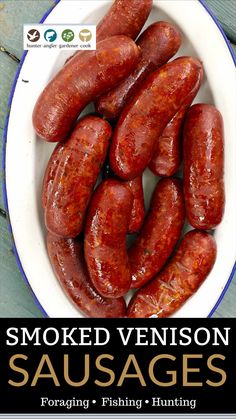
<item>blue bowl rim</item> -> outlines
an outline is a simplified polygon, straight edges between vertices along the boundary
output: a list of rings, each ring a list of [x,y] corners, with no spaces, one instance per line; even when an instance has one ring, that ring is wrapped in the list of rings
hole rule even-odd
[[[15,90],[20,72],[27,54],[27,50],[23,54],[18,67],[9,97],[8,106],[9,109],[6,118],[4,126],[3,142],[2,157],[2,171],[5,175],[6,165],[6,150],[8,127],[11,106]],[[30,289],[33,296],[35,302],[37,306],[45,317],[49,317],[33,291],[31,287],[28,279],[26,275],[22,266],[20,258],[15,244],[14,237],[11,224],[10,218],[8,215],[8,228],[12,238],[13,244],[13,249],[17,264],[19,268],[22,277],[25,282]],[[210,16],[218,28],[222,35],[229,50],[233,60],[235,67],[236,65],[236,56],[231,45],[224,32],[219,22],[204,0],[198,0]],[[236,261],[232,270],[232,271],[222,292],[219,298],[210,312],[208,318],[212,317],[214,313],[223,299],[229,287],[234,275],[236,271]],[[4,204],[7,214],[9,214],[8,205],[7,191],[6,184],[6,178],[7,177],[3,176],[3,196]],[[48,16],[61,0],[54,0],[54,5],[45,13],[39,23],[43,23]]]

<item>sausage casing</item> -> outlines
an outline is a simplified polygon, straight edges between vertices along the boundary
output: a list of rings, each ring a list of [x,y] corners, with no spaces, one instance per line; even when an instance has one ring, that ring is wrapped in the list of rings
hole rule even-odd
[[[180,165],[182,153],[181,140],[182,129],[184,118],[187,108],[186,106],[182,106],[167,125],[158,140],[156,141],[155,150],[149,165],[149,169],[157,176],[166,177],[174,175],[177,171]]]
[[[129,223],[128,232],[130,234],[139,232],[139,231],[142,226],[144,219],[145,213],[144,194],[142,180],[142,176],[140,176],[130,181],[125,182],[125,183],[130,190],[133,196],[133,201],[130,219]]]
[[[126,247],[126,235],[128,228],[133,199],[131,191],[123,184],[117,180],[108,179],[101,183],[94,193],[90,203],[86,222],[85,233],[85,256],[91,280],[98,291],[104,296],[117,298],[125,294],[129,289],[131,281],[130,271],[128,257]]]
[[[60,159],[63,153],[64,149],[64,142],[60,142],[62,143],[57,144],[50,158],[45,171],[44,175],[42,191],[42,206],[45,210],[47,203],[47,201],[50,195],[57,169],[59,165]]]
[[[48,233],[47,240],[47,245],[49,257],[56,276],[59,282],[69,298],[81,312],[87,316],[99,318],[116,317],[123,317],[125,313],[125,303],[123,298],[115,299],[107,299],[101,296],[94,287],[91,282],[84,259],[82,242],[77,239],[67,239],[61,238],[50,233]]]
[[[216,244],[214,238],[206,232],[194,230],[185,235],[174,257],[170,261],[159,275],[143,288],[134,295],[128,307],[128,317],[135,317],[139,318],[148,317],[167,317],[173,314],[176,310],[180,308],[184,302],[196,292],[211,270],[215,262],[216,256]]]
[[[115,0],[112,6],[104,17],[97,26],[97,40],[99,41],[112,36],[117,35],[125,35],[133,39],[137,37],[148,17],[150,13],[153,4],[153,0]]]
[[[149,168],[155,175],[163,177],[170,176],[174,175],[178,170],[180,166],[182,157],[182,134],[184,122],[185,115],[188,108],[191,104],[195,97],[198,92],[202,82],[203,76],[203,68],[199,79],[194,88],[186,97],[184,101],[184,105],[178,111],[167,125],[159,138],[155,143],[154,153],[150,163]]]
[[[140,47],[141,53],[140,61],[131,74],[116,87],[104,95],[99,98],[96,105],[98,113],[109,119],[116,118],[118,117],[127,102],[135,93],[144,79],[157,68],[165,63],[176,53],[180,46],[181,42],[181,37],[179,31],[172,24],[165,22],[156,22],[147,28],[141,35],[137,41],[137,45]]]
[[[115,0],[113,4],[107,13],[103,18],[98,24],[96,30],[96,41],[99,42],[103,40],[112,36],[120,35],[124,35],[129,37],[135,40],[142,28],[150,13],[153,4],[153,0]],[[67,59],[67,63],[75,55],[82,53],[78,50],[75,54]]]
[[[214,106],[205,104],[198,104],[192,106],[188,111],[184,128],[184,192],[187,218],[191,225],[195,228],[208,230],[216,227],[221,221],[223,216],[225,199],[224,188],[224,145],[223,122],[221,114]]]
[[[128,76],[138,61],[139,57],[139,50],[135,43],[130,38],[123,36],[116,36],[97,43],[97,50],[93,51],[85,51],[80,54],[76,54],[56,75],[48,84],[41,94],[34,108],[33,115],[33,125],[38,135],[47,141],[55,142],[63,140],[69,133],[80,113],[85,107],[89,103],[118,83],[123,79]]]
[[[53,233],[63,237],[76,237],[81,232],[88,203],[106,155],[107,150],[112,131],[108,122],[95,116],[86,116],[80,120],[68,140],[57,146],[48,164],[43,185],[42,201],[46,203],[45,208],[45,221],[47,229]],[[57,158],[59,153],[59,159]]]
[[[180,236],[185,217],[184,203],[181,182],[177,179],[161,179],[155,190],[152,198],[149,212],[147,215],[140,233],[134,244],[129,250],[129,257],[132,279],[131,288],[138,288],[142,286],[152,279],[160,270],[164,265],[174,248]]]
[[[159,137],[167,124],[184,103],[185,98],[194,88],[198,84],[201,77],[202,69],[202,65],[197,59],[190,57],[182,57],[166,64],[150,75],[142,85],[134,97],[124,109],[121,115],[114,133],[110,151],[110,162],[112,170],[121,178],[126,180],[130,180],[140,175],[149,163],[154,152],[155,142]]]
[[[138,233],[144,221],[145,212],[144,193],[142,179],[142,175],[130,181],[124,181],[124,184],[128,187],[131,192],[133,197],[133,201],[128,230],[128,234]],[[102,173],[103,179],[115,178],[115,176],[111,169],[108,161],[106,161],[103,168]]]

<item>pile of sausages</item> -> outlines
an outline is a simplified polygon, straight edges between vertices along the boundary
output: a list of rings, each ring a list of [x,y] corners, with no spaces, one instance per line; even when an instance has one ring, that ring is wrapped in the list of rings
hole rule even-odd
[[[152,9],[152,0],[116,0],[97,28],[97,51],[76,52],[49,83],[39,97],[33,112],[33,124],[38,135],[48,142],[58,142],[48,164],[43,183],[42,202],[45,214],[48,253],[56,276],[68,296],[84,315],[92,317],[167,317],[176,311],[198,288],[212,269],[216,258],[216,246],[214,238],[207,230],[214,229],[221,221],[224,210],[223,164],[224,160],[223,129],[222,117],[214,106],[206,104],[191,105],[201,85],[203,78],[203,64],[195,57],[181,57],[169,62],[181,46],[181,37],[177,28],[166,22],[157,22],[148,27],[134,43]],[[162,177],[155,189],[149,210],[145,216],[142,175],[147,166],[155,175]],[[96,114],[86,116],[78,120],[79,115],[90,102],[95,102]],[[184,226],[185,216],[194,229],[186,234],[175,249]],[[138,289],[126,309],[124,297],[132,288]],[[126,240],[129,233],[137,233],[135,242],[127,249]],[[179,169],[183,154],[183,182],[174,176]]]

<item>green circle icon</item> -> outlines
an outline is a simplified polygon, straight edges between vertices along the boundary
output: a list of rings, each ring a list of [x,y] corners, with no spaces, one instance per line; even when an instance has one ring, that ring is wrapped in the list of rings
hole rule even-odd
[[[73,31],[70,29],[66,29],[62,32],[62,36],[61,34],[63,40],[66,42],[70,42],[74,39],[74,35],[75,36]]]

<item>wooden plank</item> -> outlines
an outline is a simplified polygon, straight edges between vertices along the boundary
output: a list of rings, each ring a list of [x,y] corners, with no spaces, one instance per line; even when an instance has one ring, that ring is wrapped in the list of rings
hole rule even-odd
[[[0,148],[2,151],[3,141],[3,130],[6,116],[8,112],[8,101],[10,92],[17,68],[17,63],[3,53],[0,53],[0,72],[1,76],[0,81],[0,99],[1,103],[0,110]],[[2,187],[0,189],[0,208],[2,209],[4,208],[2,192]],[[3,173],[0,169],[0,180],[2,185]]]
[[[22,56],[23,50],[23,24],[30,23],[38,23],[47,10],[54,5],[54,0],[16,0],[4,0],[0,2],[0,44],[19,58]]]
[[[0,217],[0,317],[44,317],[36,305],[29,287],[26,285],[21,276],[12,250],[12,242],[8,231],[7,222],[3,217]]]
[[[0,81],[0,98],[1,102],[0,111],[0,128],[3,129],[6,115],[8,111],[8,101],[13,81],[15,77],[15,75],[17,68],[17,63],[3,53],[0,53],[0,72],[1,76]]]
[[[228,37],[232,42],[236,43],[236,1],[234,0],[205,0],[207,4],[219,21],[222,26]]]

